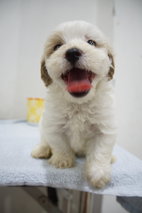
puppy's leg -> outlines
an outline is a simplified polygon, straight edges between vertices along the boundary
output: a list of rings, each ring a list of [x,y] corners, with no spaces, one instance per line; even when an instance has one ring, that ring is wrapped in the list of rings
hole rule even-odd
[[[31,157],[38,158],[49,158],[51,155],[51,149],[49,145],[47,144],[45,139],[43,139],[45,140],[41,139],[41,143],[36,146],[33,150],[31,154],[33,156]]]
[[[61,134],[58,134],[60,135],[54,133],[52,136],[50,134],[50,144],[52,151],[52,156],[49,160],[49,163],[58,168],[69,168],[73,166],[74,164],[74,159],[75,157],[73,152],[70,146],[69,145],[66,141],[65,137]]]
[[[86,159],[86,174],[88,179],[92,186],[96,187],[97,188],[101,188],[105,186],[111,179],[111,161],[112,151],[115,139],[115,136],[109,135],[99,134],[95,136],[94,140],[91,140],[88,145],[90,145],[88,147]]]
[[[51,155],[51,149],[48,143],[47,133],[47,129],[43,126],[45,125],[46,127],[46,125],[45,121],[47,120],[42,119],[45,117],[42,117],[39,124],[40,134],[40,143],[33,149],[32,154],[31,152],[32,157],[37,158],[49,158]]]

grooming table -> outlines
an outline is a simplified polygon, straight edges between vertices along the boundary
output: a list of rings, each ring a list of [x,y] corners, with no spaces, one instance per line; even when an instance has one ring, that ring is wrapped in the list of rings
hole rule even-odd
[[[99,190],[91,187],[87,182],[84,177],[83,171],[84,171],[84,158],[77,158],[75,167],[67,169],[59,169],[55,168],[48,164],[48,160],[44,159],[35,159],[31,157],[31,151],[39,141],[39,131],[37,125],[31,125],[24,121],[16,121],[11,120],[7,121],[2,120],[0,123],[0,186],[42,186],[60,188],[64,188],[77,190],[89,192],[97,194],[104,194],[118,196],[124,196],[131,197],[133,196],[142,197],[142,161],[137,158],[123,149],[116,145],[113,152],[116,157],[117,161],[112,165],[112,181],[104,188]]]

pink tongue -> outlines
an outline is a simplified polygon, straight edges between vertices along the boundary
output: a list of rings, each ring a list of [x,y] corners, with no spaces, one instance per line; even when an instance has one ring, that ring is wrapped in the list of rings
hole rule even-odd
[[[80,92],[85,92],[89,90],[90,90],[91,86],[91,84],[88,78],[87,72],[86,70],[82,70],[76,68],[74,69],[73,69],[69,72],[68,76],[67,89],[70,93],[74,92],[78,93],[77,92],[79,93]]]

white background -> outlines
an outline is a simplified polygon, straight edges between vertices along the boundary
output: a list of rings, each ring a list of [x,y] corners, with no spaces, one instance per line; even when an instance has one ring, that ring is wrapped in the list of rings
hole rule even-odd
[[[117,108],[116,113],[118,121],[118,136],[117,143],[142,159],[142,82],[142,47],[141,43],[142,37],[142,0],[77,0],[68,1],[64,0],[57,1],[43,0],[1,0],[0,3],[0,86],[0,119],[9,119],[13,118],[26,119],[26,97],[44,97],[45,93],[45,89],[40,77],[40,60],[45,40],[56,25],[64,21],[82,19],[98,25],[105,33],[114,47],[116,66],[116,73],[115,77],[116,81],[115,89],[116,93],[116,104]],[[109,212],[126,212],[115,202],[113,197],[105,196],[103,204],[102,213]],[[4,212],[9,213],[11,210]]]

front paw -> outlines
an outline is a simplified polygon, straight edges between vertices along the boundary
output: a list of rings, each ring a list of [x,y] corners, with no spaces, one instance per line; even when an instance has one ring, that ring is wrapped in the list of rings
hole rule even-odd
[[[90,183],[93,187],[95,187],[99,189],[99,188],[103,188],[109,181],[110,183],[111,177],[111,166],[109,165],[95,165],[95,162],[94,165],[87,168],[87,178]]]
[[[51,150],[49,146],[47,145],[42,145],[40,144],[38,145],[33,149],[32,154],[31,152],[32,157],[37,158],[49,158],[51,154]]]
[[[71,154],[59,153],[61,154],[57,153],[55,154],[54,152],[53,155],[48,161],[49,163],[50,164],[56,167],[57,168],[68,168],[73,167],[74,163],[74,156],[75,155]]]

